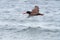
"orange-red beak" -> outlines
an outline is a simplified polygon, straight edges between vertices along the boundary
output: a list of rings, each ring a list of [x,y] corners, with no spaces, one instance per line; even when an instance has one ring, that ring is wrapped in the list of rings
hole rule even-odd
[[[26,14],[26,12],[23,12],[23,14]]]

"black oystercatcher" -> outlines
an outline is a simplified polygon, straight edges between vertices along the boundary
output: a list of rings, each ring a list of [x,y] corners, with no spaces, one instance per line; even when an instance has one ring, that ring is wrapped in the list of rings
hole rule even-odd
[[[34,9],[31,10],[33,11],[28,11],[25,13],[29,14],[29,18],[31,16],[38,16],[39,15],[43,16],[44,14],[39,13],[39,7],[37,6],[36,5]]]

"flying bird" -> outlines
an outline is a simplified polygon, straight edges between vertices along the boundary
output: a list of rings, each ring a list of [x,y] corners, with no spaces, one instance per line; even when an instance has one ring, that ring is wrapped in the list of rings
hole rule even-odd
[[[44,14],[39,13],[39,7],[37,6],[35,6],[33,10],[32,8],[32,11],[26,11],[25,15],[26,14],[29,14],[28,18],[29,17],[34,16],[38,16],[39,15],[43,16]]]

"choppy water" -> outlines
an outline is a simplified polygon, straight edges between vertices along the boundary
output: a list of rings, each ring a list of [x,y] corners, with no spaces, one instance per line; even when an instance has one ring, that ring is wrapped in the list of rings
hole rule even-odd
[[[36,0],[0,0],[0,40],[60,40],[60,17],[59,19],[60,15],[60,4],[59,6],[60,1],[52,0],[54,1],[50,0],[40,0],[42,1],[38,0],[34,1]],[[24,11],[25,13],[25,11],[33,9],[33,8],[36,4],[37,5],[40,7],[40,12],[46,15],[42,16],[36,16],[28,18],[27,17],[28,15],[27,14],[23,14]]]

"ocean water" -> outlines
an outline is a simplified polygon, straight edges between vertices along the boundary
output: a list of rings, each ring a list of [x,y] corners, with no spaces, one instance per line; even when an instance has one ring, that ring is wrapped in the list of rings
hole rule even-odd
[[[0,40],[60,40],[60,4],[59,6],[60,2],[59,0],[0,0]],[[28,15],[29,14],[22,14],[25,12],[29,10],[30,12],[34,7],[36,5],[38,5],[40,9],[40,13],[44,14],[44,16],[36,16],[28,18],[27,19]]]

